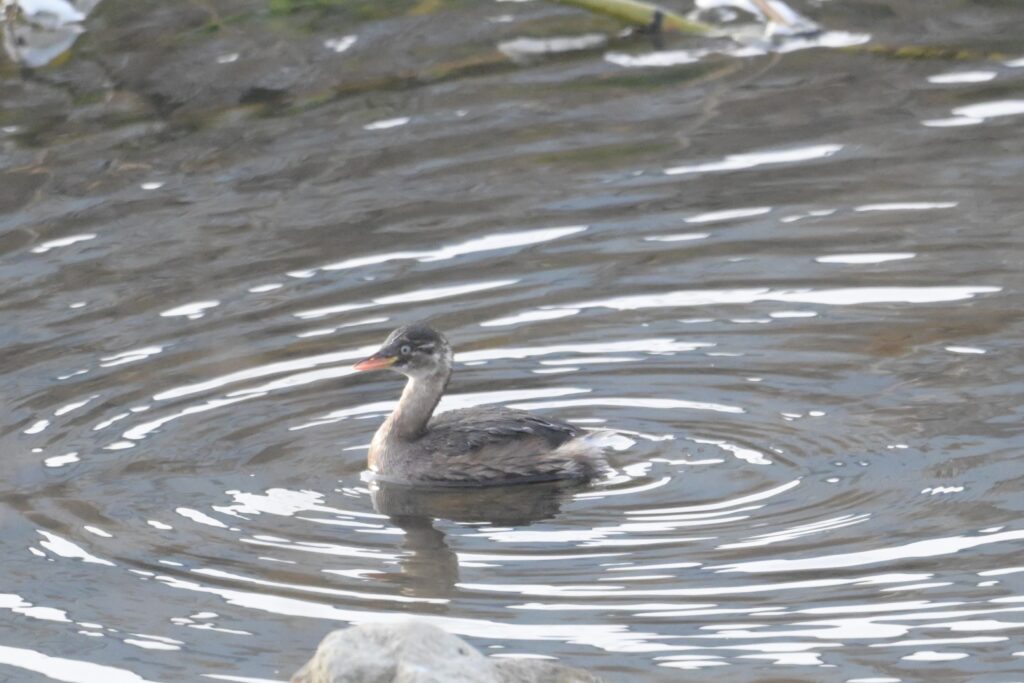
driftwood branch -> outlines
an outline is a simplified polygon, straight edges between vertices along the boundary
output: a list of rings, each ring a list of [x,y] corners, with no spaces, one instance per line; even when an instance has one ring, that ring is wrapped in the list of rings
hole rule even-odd
[[[716,31],[711,25],[691,20],[679,14],[650,3],[634,0],[555,0],[562,4],[573,6],[617,19],[632,26],[647,27],[660,31],[672,33],[707,34]]]

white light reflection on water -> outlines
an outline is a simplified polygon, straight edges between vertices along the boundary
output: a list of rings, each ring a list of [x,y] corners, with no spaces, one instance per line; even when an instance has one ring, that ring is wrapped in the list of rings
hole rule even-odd
[[[1000,100],[963,106],[953,109],[952,113],[956,116],[984,120],[1008,116],[1016,116],[1024,114],[1024,100]]]
[[[682,175],[700,173],[744,170],[766,165],[786,164],[828,158],[839,152],[844,146],[837,144],[825,144],[790,148],[788,149],[762,151],[730,155],[719,161],[707,162],[700,164],[673,167],[665,169],[665,175]]]
[[[128,670],[75,659],[69,659],[47,655],[34,650],[0,645],[0,663],[41,674],[55,680],[71,683],[96,683],[101,680],[105,683],[154,683]]]
[[[208,301],[202,301],[186,304],[166,310],[160,313],[161,317],[187,317],[191,319],[199,318],[205,315],[205,311],[217,306],[221,303],[215,299]]]
[[[264,580],[216,569],[204,568],[191,569],[192,574],[265,587],[282,588],[290,592],[299,592],[340,597],[348,597],[366,600],[378,600],[390,602],[405,603],[447,604],[450,600],[444,599],[417,597],[410,597],[388,593],[372,593],[329,588],[321,586],[316,586],[293,584]]]
[[[281,283],[267,283],[267,284],[250,287],[247,291],[251,293],[264,293],[280,289],[284,285]]]
[[[917,255],[912,252],[894,252],[892,253],[870,253],[848,254],[839,254],[825,255],[817,257],[814,260],[819,263],[850,264],[852,265],[863,264],[875,264],[901,260],[913,259]]]
[[[575,365],[604,364],[615,363],[636,362],[644,360],[641,356],[584,356],[577,358],[573,358],[546,360],[539,361],[543,365],[559,366],[562,365]]]
[[[50,421],[45,419],[40,419],[35,422],[24,430],[22,433],[30,435],[41,433],[50,425]]]
[[[767,214],[772,211],[772,207],[750,207],[744,208],[722,210],[704,213],[688,217],[684,220],[688,223],[707,223],[720,222],[742,218],[754,217]]]
[[[222,522],[200,511],[184,507],[179,507],[174,510],[179,515],[199,524],[210,527],[227,529],[229,527]]]
[[[395,260],[415,260],[423,262],[429,262],[445,260],[468,254],[537,244],[585,231],[588,226],[579,225],[495,234],[473,239],[457,244],[430,250],[394,252],[354,258],[322,266],[322,271],[333,271],[350,269],[380,264]]]
[[[905,559],[935,557],[957,553],[963,550],[991,544],[1024,539],[1024,530],[1016,530],[978,536],[956,536],[923,540],[897,546],[875,548],[870,550],[790,560],[781,559],[750,561],[716,566],[711,568],[719,571],[755,573],[803,571],[860,566]]]
[[[675,234],[650,236],[644,238],[645,241],[658,242],[667,242],[690,241],[702,240],[709,237],[711,233],[679,233]]]
[[[437,616],[429,614],[421,614],[417,617],[458,636],[529,641],[544,640],[577,642],[610,651],[628,651],[658,637],[655,633],[632,631],[628,627],[616,624],[515,624],[482,619]],[[320,619],[351,624],[376,623],[402,623],[409,619],[407,613],[343,608],[306,600],[207,585],[170,576],[158,576],[154,579],[171,588],[215,595],[219,596],[229,604],[279,615]]]
[[[150,346],[117,353],[104,357],[100,357],[100,367],[111,367],[146,359],[162,352],[165,348],[161,346]]]
[[[98,235],[90,233],[85,233],[47,241],[42,243],[31,249],[31,253],[42,254],[55,249],[75,244],[81,242],[95,239]]]
[[[154,395],[153,400],[164,401],[202,393],[247,380],[299,370],[305,370],[322,365],[344,363],[362,358],[376,350],[377,346],[368,346],[350,350],[317,355],[294,360],[277,362],[249,368],[196,383],[165,390]]]
[[[570,309],[549,309],[547,310],[541,310],[529,311],[511,316],[489,320],[479,323],[483,327],[492,327],[514,325],[521,323],[556,319],[570,316],[579,312],[578,310]]]
[[[730,549],[765,546],[787,541],[802,537],[858,524],[868,521],[871,517],[870,512],[860,514],[848,514],[824,520],[793,526],[785,530],[752,536],[748,540],[722,544],[717,547],[720,549]]]
[[[778,319],[799,318],[812,318],[818,315],[816,311],[777,311],[769,313],[770,318]]]
[[[14,613],[23,615],[33,619],[63,623],[70,623],[66,611],[50,607],[35,605],[16,594],[6,593],[0,593],[0,609],[9,610]]]
[[[413,290],[399,294],[376,298],[369,302],[339,305],[301,311],[294,314],[299,319],[313,319],[344,312],[397,304],[430,301],[505,287],[520,282],[516,279],[506,279]]]
[[[935,84],[957,84],[986,82],[994,79],[997,74],[993,71],[955,71],[934,75],[927,78],[928,82]]]
[[[765,593],[853,585],[880,585],[906,583],[931,575],[925,574],[879,574],[852,578],[817,579],[727,586],[723,585],[680,588],[627,589],[623,586],[602,585],[505,584],[459,583],[460,588],[487,593],[512,593],[533,597],[679,597],[722,596],[756,593]],[[677,604],[657,605],[656,611],[640,612],[635,616],[677,617],[691,615],[692,611],[685,609],[681,610]],[[509,605],[510,609],[534,609],[535,604]],[[552,609],[551,603],[547,603],[542,609]],[[749,613],[759,611],[752,608],[745,611]],[[600,604],[594,604],[595,609],[603,608]],[[678,539],[667,539],[674,543]]]
[[[627,514],[638,514],[651,515],[702,512],[725,509],[731,507],[745,505],[750,503],[763,501],[781,494],[800,485],[800,479],[795,479],[767,490],[745,495],[740,497],[709,503],[668,508],[642,509],[632,510]]]
[[[888,203],[882,203],[862,205],[854,208],[855,212],[909,211],[915,211],[932,210],[954,208],[958,206],[958,202],[890,202]]]
[[[409,123],[411,119],[410,117],[396,117],[394,118],[379,120],[369,123],[363,126],[363,130],[372,131],[385,130],[403,126]]]
[[[356,35],[348,35],[338,38],[333,38],[325,40],[323,44],[325,48],[339,54],[345,52],[357,42],[358,38]]]
[[[960,354],[985,354],[986,350],[982,348],[965,346],[947,346],[943,348],[948,352]]]
[[[615,340],[599,342],[585,342],[577,344],[558,344],[524,347],[500,347],[493,349],[456,353],[455,360],[464,363],[505,359],[522,359],[539,356],[568,353],[576,353],[584,355],[597,355],[621,353],[671,354],[691,351],[702,348],[713,347],[715,343],[677,340],[673,338],[642,338],[633,340]]]
[[[255,393],[233,398],[216,399],[200,404],[187,407],[178,412],[131,428],[122,434],[123,438],[129,440],[125,444],[130,448],[131,442],[141,440],[157,429],[170,422],[185,416],[196,414],[223,407],[240,401],[258,397],[264,395]]]
[[[54,533],[37,529],[37,533],[44,537],[45,540],[39,542],[40,546],[56,555],[64,558],[80,560],[85,563],[109,566],[115,566],[113,562],[94,556],[76,544]]]
[[[999,576],[1017,573],[1024,572],[1024,566],[1017,567],[1010,567],[998,569],[982,571],[977,573],[980,576]]]
[[[71,452],[63,455],[49,457],[44,460],[44,466],[50,468],[56,468],[81,461],[77,452]]]
[[[850,305],[882,303],[937,303],[970,299],[980,294],[1001,292],[1003,288],[991,286],[922,286],[918,287],[864,287],[829,289],[782,289],[684,290],[655,294],[634,295],[569,304],[568,308],[580,309],[593,308],[608,308],[618,310],[635,310],[647,308],[700,306],[724,304],[746,304],[767,301],[845,306]]]
[[[525,410],[537,410],[569,407],[592,406],[606,406],[637,407],[656,409],[677,409],[704,410],[725,413],[739,414],[747,411],[740,407],[709,402],[693,401],[677,399],[663,399],[636,397],[595,397],[586,399],[573,399],[558,401],[538,401],[514,403],[508,403],[509,407]]]
[[[1024,100],[998,100],[953,108],[951,117],[943,119],[935,119],[922,121],[922,125],[929,127],[950,127],[974,125],[978,125],[995,118],[1024,115]]]
[[[238,517],[248,515],[271,514],[281,516],[292,516],[302,512],[312,512],[324,514],[341,515],[347,518],[358,517],[382,520],[387,518],[383,515],[335,508],[324,504],[324,494],[310,490],[297,491],[280,488],[271,488],[260,494],[235,490],[225,491],[235,500],[231,506],[212,506],[215,511]],[[381,527],[378,524],[364,526]]]
[[[721,449],[731,453],[737,458],[755,465],[771,465],[772,461],[767,458],[764,454],[757,450],[741,446],[717,439],[707,439],[691,438],[694,443],[714,445]]]
[[[908,661],[951,661],[965,658],[969,656],[967,653],[960,653],[946,652],[944,653],[932,651],[919,651],[901,658]]]

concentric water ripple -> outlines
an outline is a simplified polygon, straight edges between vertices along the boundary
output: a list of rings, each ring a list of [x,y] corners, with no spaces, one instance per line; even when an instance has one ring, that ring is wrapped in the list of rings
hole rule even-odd
[[[868,36],[852,29],[800,46],[652,50],[647,42],[610,45],[603,59],[586,40],[579,57],[531,55],[516,69],[335,100],[263,118],[237,112],[126,148],[123,127],[45,138],[45,160],[36,160],[28,141],[0,141],[13,160],[4,177],[34,189],[16,209],[0,214],[4,316],[4,575],[0,679],[81,681],[286,680],[326,631],[348,624],[422,617],[470,640],[490,655],[547,655],[618,680],[676,680],[680,669],[725,680],[764,678],[858,681],[1010,680],[1022,667],[1021,351],[1019,189],[1021,71],[1014,61],[943,65],[810,48],[861,44]],[[612,475],[591,487],[533,486],[497,491],[412,491],[364,482],[365,447],[401,389],[397,376],[355,376],[351,364],[372,351],[391,327],[417,319],[432,319],[456,344],[456,376],[439,409],[508,404],[613,432]],[[563,10],[501,4],[510,32],[526,31],[532,14]],[[361,45],[348,29],[331,39],[337,56]],[[438,39],[450,48],[465,38],[438,19]],[[118,159],[112,170],[96,171],[99,157]],[[821,19],[848,23],[835,7]]]

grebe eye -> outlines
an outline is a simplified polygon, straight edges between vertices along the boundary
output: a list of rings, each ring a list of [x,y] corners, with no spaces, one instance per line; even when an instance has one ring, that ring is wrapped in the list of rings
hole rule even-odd
[[[400,354],[404,356],[405,356],[410,354],[412,350],[410,346],[406,344],[407,345],[402,345],[400,348]]]

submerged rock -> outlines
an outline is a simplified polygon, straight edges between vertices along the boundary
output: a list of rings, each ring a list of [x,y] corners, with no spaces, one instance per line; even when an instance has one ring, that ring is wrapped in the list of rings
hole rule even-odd
[[[543,661],[519,659],[489,659],[461,639],[425,622],[410,621],[397,624],[369,624],[332,632],[324,638],[313,657],[290,679],[294,683],[601,683],[601,679],[586,672]]]

